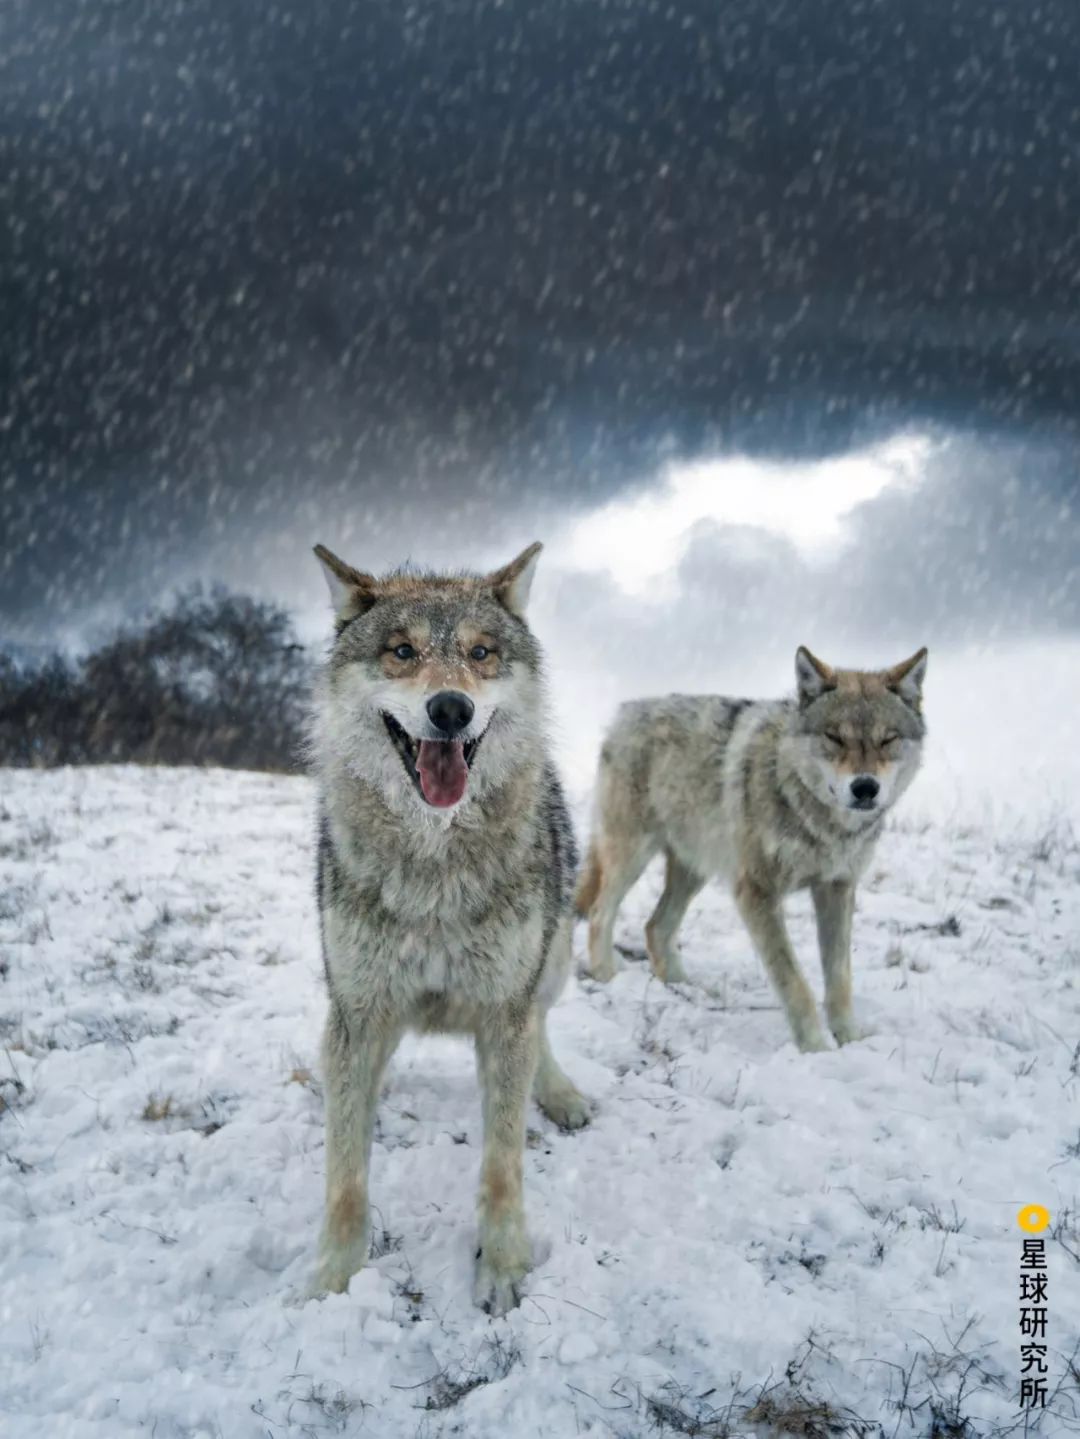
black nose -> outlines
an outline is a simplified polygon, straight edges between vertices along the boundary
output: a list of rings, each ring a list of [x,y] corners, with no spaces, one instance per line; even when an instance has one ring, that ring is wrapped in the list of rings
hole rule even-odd
[[[852,796],[857,802],[862,803],[874,800],[878,794],[880,787],[879,782],[872,777],[863,775],[853,779],[850,787]]]
[[[467,695],[454,691],[442,691],[431,697],[427,703],[427,711],[433,725],[449,738],[453,738],[468,726],[474,714],[474,705]]]

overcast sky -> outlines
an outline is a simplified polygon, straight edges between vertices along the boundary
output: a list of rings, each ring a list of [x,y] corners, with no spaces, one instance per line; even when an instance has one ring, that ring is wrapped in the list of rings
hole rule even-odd
[[[675,682],[719,645],[731,664],[787,654],[799,640],[896,658],[920,644],[1069,637],[1080,627],[1080,6],[1061,0],[1016,10],[992,0],[910,0],[809,7],[798,0],[546,0],[284,3],[256,10],[211,0],[116,5],[39,0],[0,9],[0,194],[8,226],[1,256],[4,384],[0,405],[0,639],[71,643],[194,577],[224,580],[294,605],[307,634],[325,621],[310,546],[317,538],[371,569],[413,560],[484,565],[544,538],[550,633],[632,687],[647,653],[649,688]]]

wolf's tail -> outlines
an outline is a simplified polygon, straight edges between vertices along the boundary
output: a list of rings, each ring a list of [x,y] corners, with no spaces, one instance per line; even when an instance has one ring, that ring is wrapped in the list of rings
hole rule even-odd
[[[574,903],[576,913],[582,917],[588,916],[600,890],[602,879],[602,867],[595,841],[590,844],[577,884]]]

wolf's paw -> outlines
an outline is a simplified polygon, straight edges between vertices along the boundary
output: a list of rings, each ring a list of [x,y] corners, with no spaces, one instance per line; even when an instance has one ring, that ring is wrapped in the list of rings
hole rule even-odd
[[[593,1116],[593,1107],[589,1100],[574,1087],[570,1085],[553,1092],[545,1093],[542,1097],[538,1095],[537,1102],[544,1114],[561,1129],[571,1131],[585,1127]]]
[[[607,983],[614,979],[616,972],[616,967],[613,958],[591,962],[582,977],[600,983]]]
[[[667,985],[688,984],[690,979],[684,968],[678,951],[674,949],[663,949],[654,943],[652,937],[647,930],[646,950],[652,971],[656,978]]]
[[[813,1053],[829,1051],[830,1047],[821,1028],[815,1028],[795,1036],[795,1041],[801,1053]]]
[[[654,968],[655,976],[668,986],[684,985],[689,987],[692,982],[690,978],[679,959],[669,959],[663,968]]]
[[[366,1236],[361,1240],[357,1240],[345,1246],[325,1246],[321,1249],[315,1275],[308,1292],[308,1298],[322,1297],[329,1293],[344,1293],[347,1289],[351,1278],[364,1267],[367,1260],[369,1245]]]
[[[519,1220],[481,1228],[480,1247],[477,1254],[473,1295],[475,1303],[490,1315],[499,1316],[518,1306],[521,1299],[523,1282],[532,1264],[532,1251],[523,1225]]]
[[[519,1306],[521,1301],[523,1281],[528,1272],[528,1264],[520,1264],[510,1267],[488,1263],[482,1252],[477,1261],[473,1293],[474,1302],[489,1315],[498,1317]]]
[[[838,1044],[842,1046],[860,1040],[872,1037],[876,1032],[872,1026],[860,1022],[851,1014],[830,1021],[830,1028]]]

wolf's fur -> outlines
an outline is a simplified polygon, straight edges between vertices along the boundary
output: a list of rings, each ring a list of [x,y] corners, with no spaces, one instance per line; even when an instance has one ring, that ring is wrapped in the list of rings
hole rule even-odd
[[[673,696],[623,705],[603,746],[598,780],[596,829],[577,892],[578,911],[589,916],[590,970],[602,981],[614,975],[613,927],[619,904],[652,857],[662,851],[667,867],[665,890],[645,929],[648,953],[655,974],[670,983],[686,979],[674,940],[688,905],[709,877],[721,876],[733,885],[736,904],[787,1013],[797,1043],[804,1051],[826,1048],[813,996],[797,965],[784,924],[781,904],[786,894],[809,886],[815,905],[830,1029],[841,1045],[859,1035],[851,1007],[850,950],[854,887],[869,862],[887,811],[909,785],[918,767],[925,730],[920,704],[926,650],[890,670],[875,672],[833,670],[801,648],[796,659],[798,694],[795,700],[753,701],[713,697]],[[869,776],[881,786],[873,809],[856,808],[851,785]]]
[[[337,637],[323,674],[314,711],[312,749],[320,790],[318,895],[330,1006],[323,1051],[326,1090],[327,1202],[318,1280],[323,1289],[342,1290],[368,1256],[368,1167],[377,1095],[383,1069],[405,1029],[463,1032],[475,1036],[484,1120],[476,1299],[493,1313],[516,1305],[530,1258],[521,1196],[526,1107],[530,1086],[545,1113],[567,1129],[586,1123],[588,1106],[553,1058],[544,1029],[546,1012],[563,984],[570,960],[574,839],[559,783],[547,753],[540,653],[523,613],[538,544],[504,569],[488,577],[399,574],[375,581],[319,549],[337,607]],[[449,808],[431,808],[409,774],[385,713],[415,739],[439,739],[425,706],[429,696],[449,688],[472,699],[476,713],[461,737],[476,747],[465,796]],[[398,644],[416,651],[406,662],[395,657]],[[479,662],[471,652],[481,643],[492,652]]]

